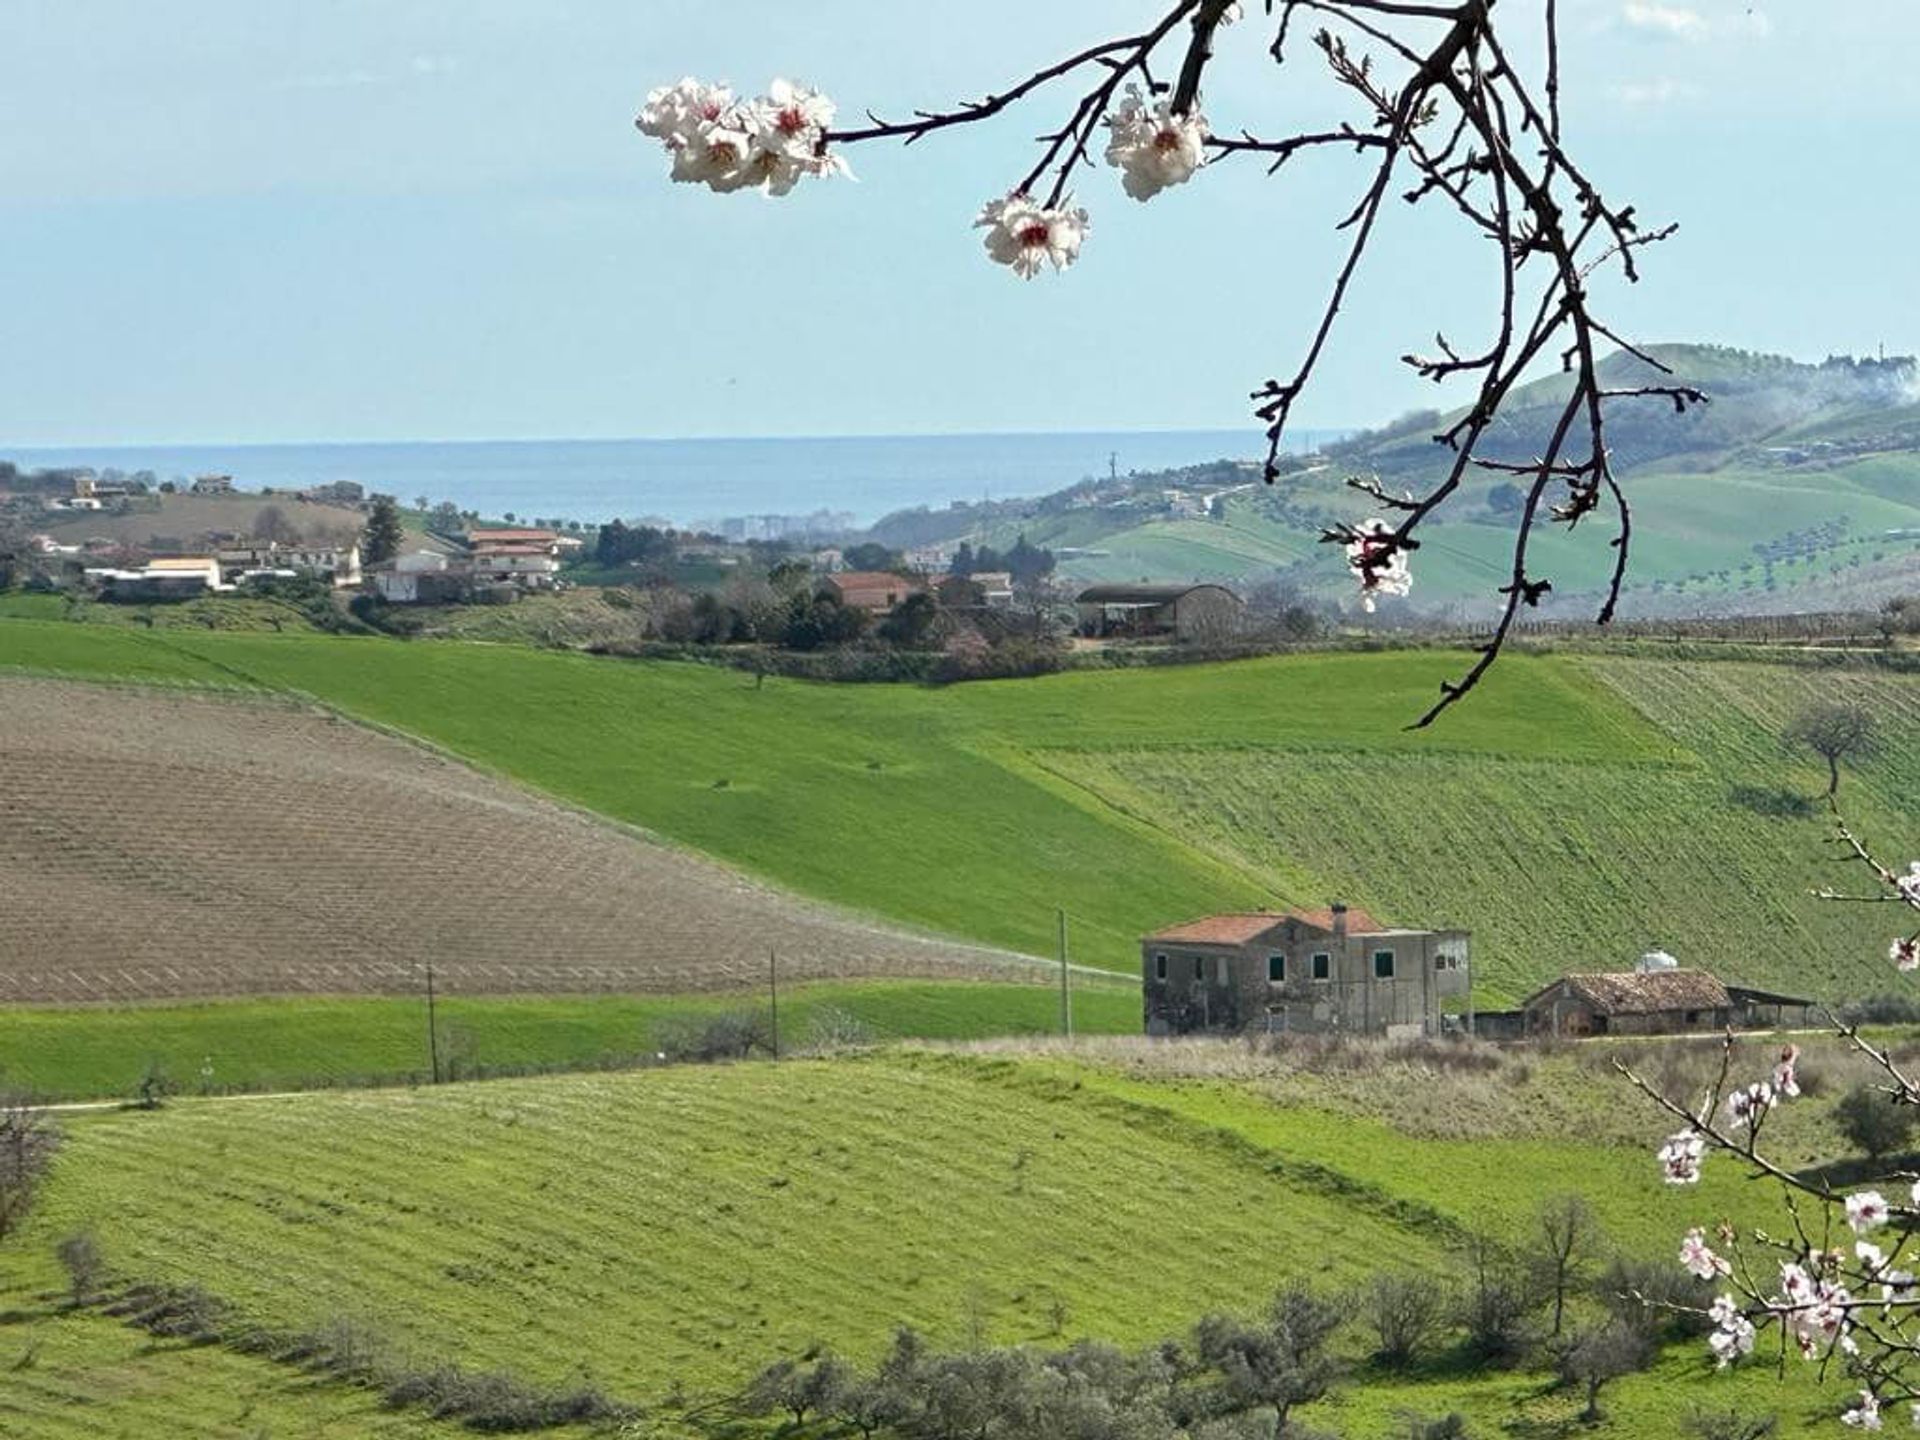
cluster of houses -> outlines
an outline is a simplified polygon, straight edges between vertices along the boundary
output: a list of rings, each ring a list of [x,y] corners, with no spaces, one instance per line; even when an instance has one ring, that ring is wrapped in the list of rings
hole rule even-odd
[[[1469,931],[1388,926],[1361,908],[1336,903],[1325,908],[1219,914],[1183,922],[1142,937],[1143,1024],[1148,1035],[1275,1033],[1346,1034],[1404,1039],[1455,1033],[1497,1039],[1663,1034],[1803,1027],[1816,1019],[1815,1001],[1726,983],[1703,971],[1682,968],[1664,952],[1649,952],[1630,971],[1566,974],[1527,997],[1516,1010],[1474,1013],[1472,999]]]

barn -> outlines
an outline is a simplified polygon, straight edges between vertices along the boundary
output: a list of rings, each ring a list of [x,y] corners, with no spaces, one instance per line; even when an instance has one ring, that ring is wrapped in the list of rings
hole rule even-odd
[[[1647,1035],[1722,1030],[1735,1020],[1735,1004],[1723,982],[1705,971],[1675,968],[1633,972],[1570,974],[1538,990],[1521,1004],[1524,1032],[1530,1036]]]
[[[1211,642],[1230,638],[1239,628],[1245,603],[1231,590],[1218,584],[1094,584],[1075,596],[1080,634],[1089,637],[1170,638],[1184,642]]]

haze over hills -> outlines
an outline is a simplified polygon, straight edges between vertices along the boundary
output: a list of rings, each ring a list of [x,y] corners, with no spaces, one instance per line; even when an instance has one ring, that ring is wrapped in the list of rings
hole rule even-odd
[[[1635,512],[1633,564],[1622,608],[1627,615],[1810,609],[1870,604],[1920,584],[1920,371],[1912,357],[1858,360],[1837,356],[1815,365],[1708,344],[1649,346],[1651,356],[1712,400],[1678,415],[1664,398],[1617,401],[1609,431],[1616,467]],[[1269,488],[1249,461],[1224,461],[1178,471],[1086,482],[1034,501],[900,512],[874,526],[874,537],[896,544],[1009,543],[1020,534],[1057,552],[1063,574],[1073,579],[1273,579],[1336,599],[1352,598],[1340,555],[1318,541],[1325,524],[1366,515],[1373,503],[1344,484],[1349,475],[1373,475],[1390,488],[1420,490],[1443,475],[1450,454],[1432,438],[1455,417],[1425,410],[1321,448]],[[1505,572],[1519,494],[1505,477],[1481,473],[1434,519],[1415,562],[1415,608],[1487,610]],[[1571,536],[1557,529],[1539,539],[1538,568],[1556,581],[1547,613],[1589,612],[1609,571],[1611,530],[1602,514]],[[1541,449],[1568,382],[1554,375],[1516,391],[1490,441],[1489,458],[1524,461]],[[1649,364],[1621,351],[1601,362],[1607,383],[1626,388],[1661,377]]]

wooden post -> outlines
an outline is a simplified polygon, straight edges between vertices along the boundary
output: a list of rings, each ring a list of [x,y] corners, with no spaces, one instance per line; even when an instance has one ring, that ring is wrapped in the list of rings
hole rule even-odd
[[[780,1057],[780,1039],[778,1001],[777,952],[770,947],[768,969],[771,1021],[771,1038],[773,1058],[777,1061]]]
[[[428,1031],[432,1083],[437,1085],[442,1078],[438,1054],[436,1006],[433,965],[429,961],[426,966],[426,988]]]
[[[1060,970],[1060,1004],[1062,1033],[1070,1039],[1073,1033],[1070,988],[1070,976],[1068,954],[1068,921],[1063,907],[1057,910],[1058,924],[1058,950]]]

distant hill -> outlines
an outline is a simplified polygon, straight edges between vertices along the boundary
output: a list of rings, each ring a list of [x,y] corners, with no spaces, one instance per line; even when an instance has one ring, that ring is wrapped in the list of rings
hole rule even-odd
[[[1920,368],[1912,356],[1808,363],[1716,346],[1670,343],[1648,352],[1713,400],[1678,416],[1669,402],[1649,398],[1617,402],[1609,428],[1615,463],[1636,513],[1633,566],[1622,612],[1632,616],[1867,606],[1920,588]],[[1268,487],[1248,460],[1082,484],[1037,500],[902,513],[875,526],[875,537],[898,545],[1008,544],[1020,534],[1055,550],[1069,580],[1279,580],[1340,602],[1353,599],[1341,556],[1317,540],[1322,526],[1369,513],[1369,502],[1343,483],[1349,474],[1373,475],[1392,488],[1418,490],[1440,477],[1449,454],[1431,438],[1453,417],[1426,410],[1323,447]],[[1484,613],[1507,569],[1514,495],[1496,476],[1477,474],[1427,531],[1415,564],[1414,607]],[[1610,531],[1591,523],[1575,534],[1546,533],[1535,554],[1556,585],[1548,613],[1590,612],[1608,573]],[[1488,446],[1489,457],[1523,461],[1539,451],[1569,381],[1552,375],[1517,390]],[[1622,387],[1645,382],[1658,373],[1634,356],[1618,352],[1601,362],[1605,379]]]

